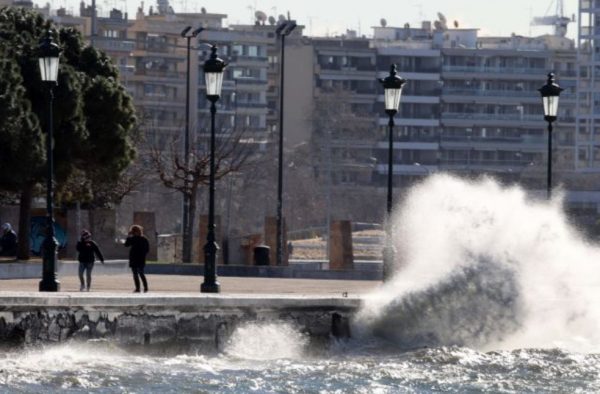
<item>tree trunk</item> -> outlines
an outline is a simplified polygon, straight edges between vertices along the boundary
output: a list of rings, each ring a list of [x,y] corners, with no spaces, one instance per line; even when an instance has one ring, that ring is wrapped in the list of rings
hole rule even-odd
[[[18,237],[18,242],[17,259],[22,260],[29,260],[30,256],[30,247],[29,240],[30,232],[31,210],[33,191],[33,184],[26,184],[20,194],[19,228]]]
[[[195,214],[196,210],[197,203],[196,202],[197,194],[194,190],[191,194],[190,199],[189,209],[188,230],[189,240],[188,244],[189,250],[189,256],[191,256],[189,263],[193,262],[193,245],[195,240],[194,233]]]

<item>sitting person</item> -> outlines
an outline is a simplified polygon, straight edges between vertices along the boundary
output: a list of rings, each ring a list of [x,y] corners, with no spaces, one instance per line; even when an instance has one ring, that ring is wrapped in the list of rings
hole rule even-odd
[[[1,227],[2,234],[0,238],[0,256],[16,256],[17,250],[17,236],[12,227],[10,223],[4,223]]]

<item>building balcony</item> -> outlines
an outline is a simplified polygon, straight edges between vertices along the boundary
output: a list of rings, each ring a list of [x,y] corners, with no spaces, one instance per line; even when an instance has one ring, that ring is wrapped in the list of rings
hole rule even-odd
[[[321,72],[332,72],[347,73],[362,72],[366,72],[371,74],[375,73],[376,70],[374,65],[360,66],[343,66],[332,64],[319,64],[318,67]]]
[[[440,104],[440,99],[439,95],[411,94],[403,94],[402,99],[402,103],[405,104],[411,103],[414,104]],[[377,95],[377,101],[383,103],[384,101],[384,95]]]
[[[476,98],[486,99],[489,103],[489,99],[497,98],[502,100],[511,99],[516,99],[520,102],[530,102],[534,99],[536,103],[540,101],[540,93],[536,90],[487,90],[475,89],[453,88],[443,88],[442,93],[444,99],[448,100],[453,98],[460,101],[461,100]],[[562,93],[560,97],[561,101],[576,99],[576,95],[569,93]]]
[[[442,115],[442,120],[453,119],[481,120],[498,121],[519,121],[536,122],[543,121],[543,114],[509,114],[487,113],[444,112]]]
[[[521,160],[512,160],[492,159],[486,160],[470,158],[454,159],[443,158],[440,165],[442,170],[464,171],[493,172],[519,173],[530,169],[536,165],[534,162]],[[545,163],[543,163],[544,167],[545,169]]]
[[[165,58],[174,59],[178,59],[185,62],[185,54],[179,53],[172,51],[164,52],[157,50],[152,50],[151,48],[145,49],[137,48],[131,52],[131,57],[149,57],[154,59],[159,58],[157,59]]]
[[[413,176],[422,175],[422,176],[431,174],[439,170],[438,165],[419,165],[415,163],[402,164],[398,164],[394,163],[392,169],[393,175],[409,175]],[[378,164],[375,169],[375,172],[380,175],[388,175],[388,164],[386,163],[384,164]]]
[[[375,70],[368,71],[350,70],[319,69],[319,67],[316,67],[315,74],[319,76],[317,77],[322,80],[344,80],[367,81],[371,81],[375,79],[376,74]]]
[[[168,108],[177,108],[184,107],[185,104],[182,100],[181,102],[174,99],[163,99],[144,97],[139,98],[135,98],[135,102],[136,106],[143,107]]]
[[[235,78],[235,83],[238,85],[256,85],[254,86],[260,85],[264,85],[266,88],[268,81],[266,80],[262,80],[260,79],[247,77],[247,78],[242,77],[240,78]]]
[[[540,152],[544,151],[547,144],[547,138],[540,136],[526,136],[521,137],[507,138],[497,137],[489,138],[451,137],[443,136],[441,139],[441,145],[442,149],[467,150],[481,150],[516,151]]]
[[[393,150],[416,150],[431,151],[435,151],[439,150],[440,145],[438,142],[414,141],[393,141]],[[389,147],[389,141],[379,141],[376,145],[376,149],[382,149],[387,150]]]
[[[268,61],[268,57],[264,56],[255,56],[239,55],[235,54],[228,57],[228,58],[233,64],[233,62],[238,63],[245,62],[243,63],[262,64],[269,65]]]
[[[185,81],[184,75],[178,72],[174,71],[149,70],[142,67],[137,67],[134,72],[132,78],[139,77],[143,80],[155,79],[176,80],[180,80],[183,84]]]
[[[119,39],[102,38],[96,37],[94,42],[94,46],[98,49],[103,50],[107,52],[125,52],[127,53],[132,52],[135,48],[135,43],[132,41],[127,41]]]
[[[235,106],[239,108],[267,108],[267,103],[265,102],[260,102],[240,101],[236,101]]]
[[[428,117],[424,116],[420,118],[412,117],[403,117],[400,113],[394,117],[394,122],[396,126],[417,126],[432,127],[436,127],[440,126],[440,121],[438,117],[434,116]],[[380,117],[378,120],[378,126],[387,126],[390,118],[386,117]]]
[[[433,73],[431,72],[422,71],[416,72],[409,72],[399,71],[399,75],[404,78],[405,78],[409,81],[417,81],[415,80],[424,81],[431,81],[436,82],[440,81],[440,75],[439,70]],[[378,78],[384,78],[389,75],[389,71],[382,71],[380,70],[377,74]]]
[[[486,90],[476,89],[454,88],[442,88],[442,95],[470,96],[482,97],[501,97],[534,98],[539,99],[540,95],[538,91],[510,90]]]
[[[442,68],[442,72],[447,73],[476,74],[489,74],[497,79],[499,78],[497,74],[504,75],[514,75],[521,76],[525,75],[530,76],[545,76],[549,71],[545,68],[512,67],[495,67],[473,66],[456,66],[444,65]],[[556,75],[559,77],[576,77],[576,71],[562,71]]]

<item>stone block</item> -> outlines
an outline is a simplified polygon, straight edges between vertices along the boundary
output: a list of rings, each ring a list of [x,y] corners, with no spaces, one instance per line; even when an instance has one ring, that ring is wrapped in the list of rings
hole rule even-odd
[[[330,269],[353,269],[353,250],[352,239],[351,222],[346,220],[335,220],[331,222],[330,229],[330,234],[329,251],[330,261],[329,265]]]
[[[182,238],[181,234],[162,234],[157,236],[157,261],[164,263],[179,263],[182,261],[181,258]]]

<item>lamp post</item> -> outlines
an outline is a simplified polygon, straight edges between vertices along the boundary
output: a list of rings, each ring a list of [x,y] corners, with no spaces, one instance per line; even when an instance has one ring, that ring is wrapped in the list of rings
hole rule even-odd
[[[283,194],[283,138],[284,116],[284,77],[285,65],[284,61],[285,55],[285,37],[291,33],[297,26],[296,21],[292,20],[287,20],[280,23],[276,29],[276,34],[281,37],[280,73],[280,98],[279,113],[280,117],[279,124],[279,136],[278,159],[278,178],[276,228],[277,233],[276,248],[276,265],[283,265],[284,260],[283,255]]]
[[[396,64],[390,65],[390,74],[385,78],[379,79],[384,89],[384,95],[385,111],[389,117],[388,125],[389,129],[388,135],[389,139],[388,156],[387,202],[386,235],[385,246],[383,252],[383,280],[388,279],[395,255],[392,238],[392,224],[391,219],[393,203],[392,201],[393,183],[393,138],[394,116],[398,111],[400,103],[402,88],[406,80],[396,75]]]
[[[190,33],[191,26],[187,26],[181,33],[181,37],[186,38],[187,40],[187,53],[186,76],[186,95],[185,118],[184,151],[184,163],[186,170],[189,166],[190,148],[189,137],[190,91],[190,65],[191,39],[196,37],[203,29],[201,26]],[[183,248],[182,260],[187,263],[191,262],[191,235],[189,230],[190,216],[189,218],[190,202],[190,197],[187,193],[188,185],[187,172],[184,181],[183,208],[182,228]]]
[[[215,128],[216,102],[220,98],[223,78],[223,71],[226,65],[224,61],[217,57],[217,48],[214,44],[211,48],[211,54],[209,59],[205,63],[203,68],[204,70],[206,86],[206,97],[210,101],[211,125],[210,148],[209,200],[209,209],[207,241],[204,247],[205,260],[204,273],[204,281],[201,286],[201,292],[216,293],[220,292],[220,285],[217,281],[216,274],[216,256],[219,248],[215,239],[214,197],[215,193]]]
[[[60,283],[57,279],[56,272],[57,251],[58,243],[55,237],[54,227],[53,206],[53,149],[52,145],[53,133],[53,87],[57,83],[59,63],[60,47],[52,41],[51,31],[48,31],[38,47],[39,55],[39,67],[42,81],[46,84],[49,93],[48,120],[48,127],[46,139],[47,171],[47,194],[46,198],[47,206],[47,224],[46,235],[42,246],[43,254],[43,270],[42,279],[39,284],[39,291],[52,292],[57,292],[60,288]]]
[[[557,120],[557,116],[559,97],[563,89],[557,84],[555,82],[553,73],[549,73],[546,84],[539,89],[542,99],[544,114],[544,118],[548,124],[548,150],[547,157],[548,155],[547,164],[547,198],[551,199],[552,177],[552,132],[553,130],[552,123]]]

